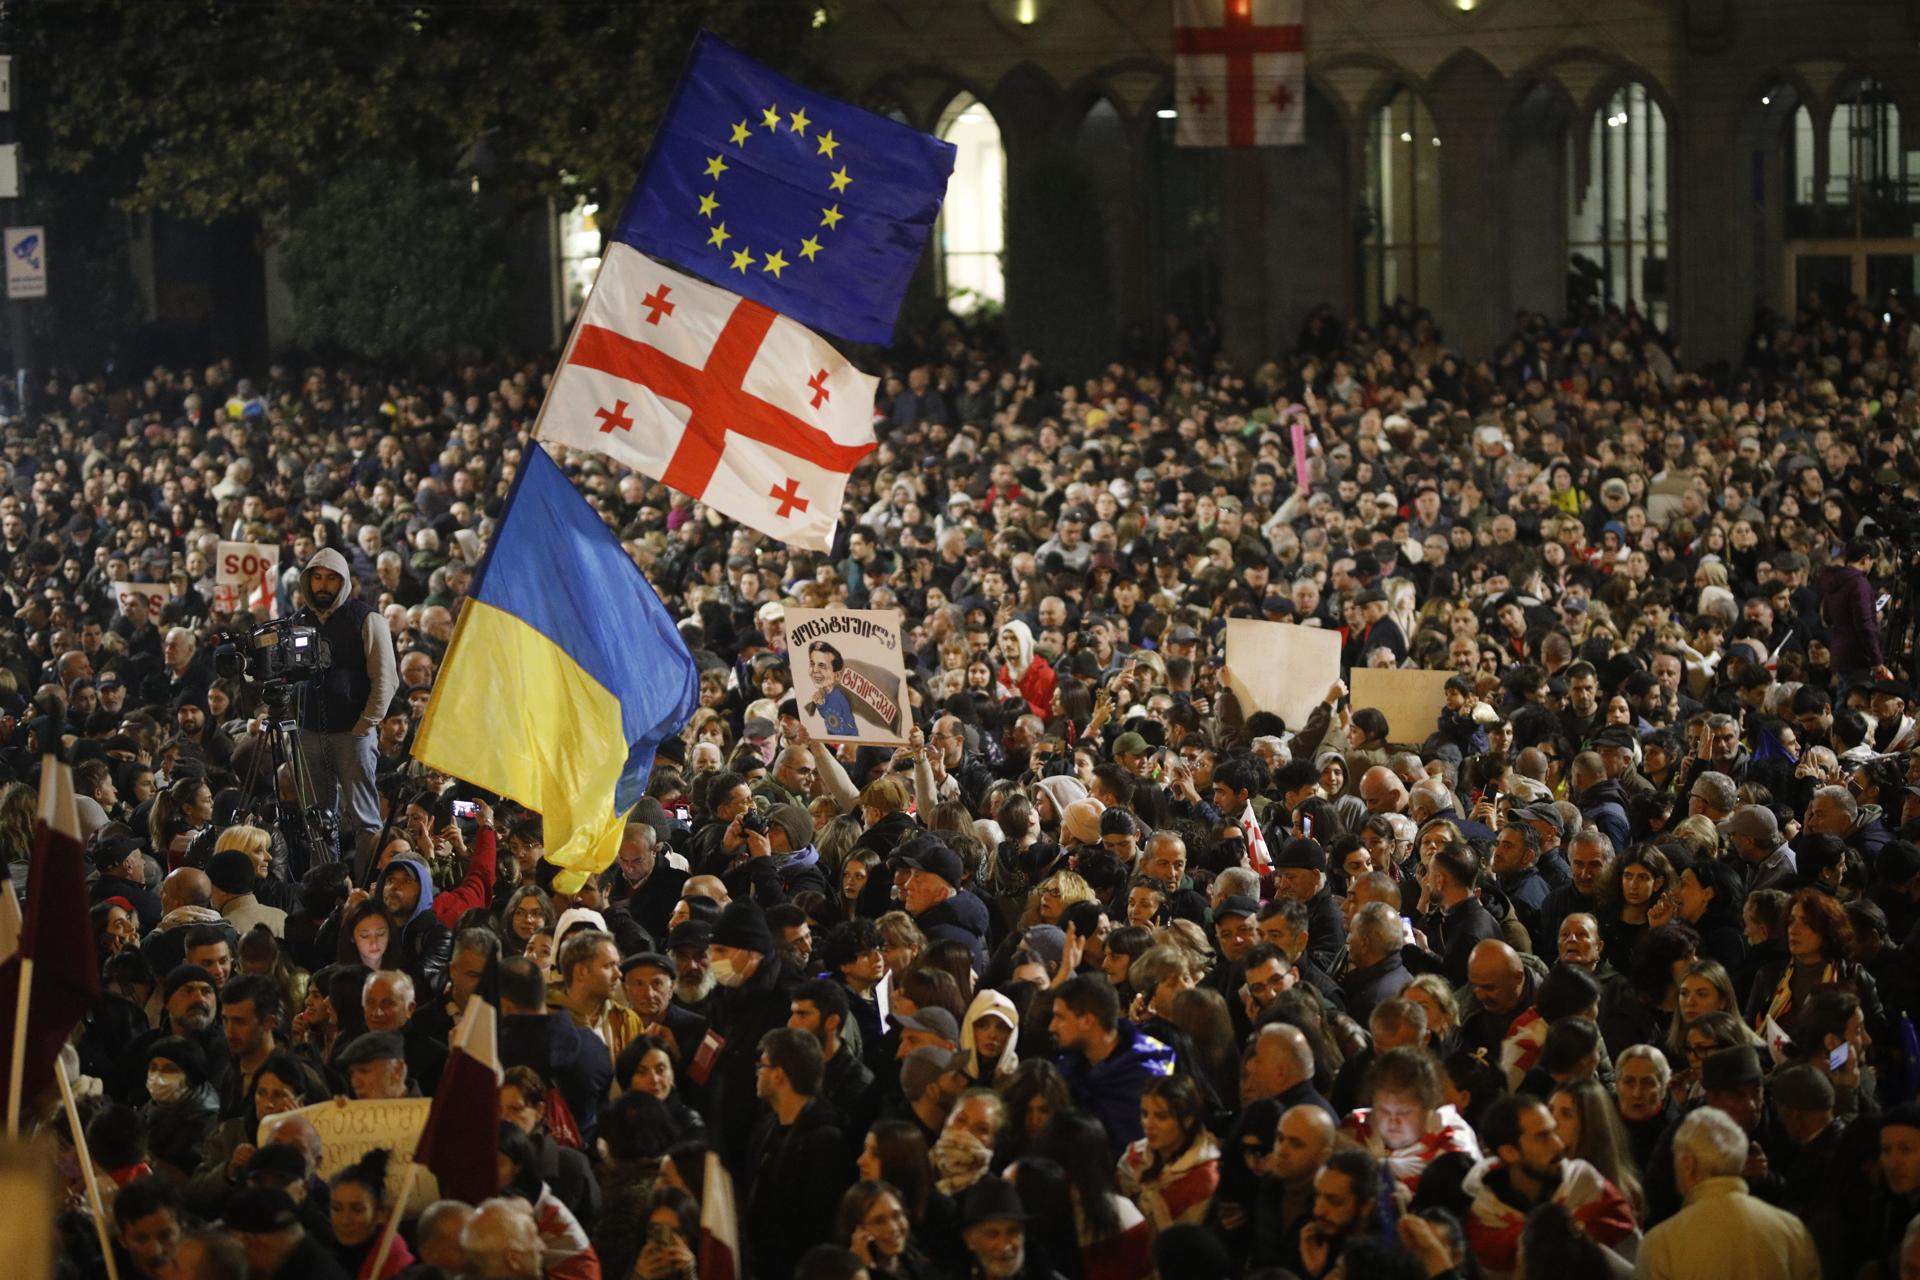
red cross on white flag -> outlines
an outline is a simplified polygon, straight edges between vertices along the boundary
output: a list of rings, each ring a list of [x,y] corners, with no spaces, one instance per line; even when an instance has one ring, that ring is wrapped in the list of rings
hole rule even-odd
[[[1176,145],[1192,147],[1290,146],[1303,144],[1306,97],[1303,0],[1174,0]]]
[[[617,242],[608,252],[542,411],[535,434],[548,441],[601,453],[698,500],[732,519],[803,549],[830,550],[848,474],[876,446],[872,415],[878,380],[863,373],[810,330],[764,306],[663,265]]]

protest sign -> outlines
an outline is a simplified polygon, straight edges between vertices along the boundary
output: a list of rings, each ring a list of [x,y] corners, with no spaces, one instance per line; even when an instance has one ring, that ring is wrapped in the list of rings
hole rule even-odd
[[[905,744],[911,719],[906,694],[901,613],[896,610],[787,610],[787,646],[801,722],[814,740],[872,745]]]
[[[1226,659],[1231,685],[1244,713],[1267,710],[1280,716],[1290,732],[1300,730],[1340,675],[1341,640],[1337,630],[1248,619],[1228,619],[1226,631]]]
[[[274,581],[278,570],[280,547],[276,544],[221,541],[218,546],[213,607],[216,612],[231,613],[244,609],[264,618],[277,615],[277,594]]]
[[[157,621],[169,597],[169,588],[164,584],[118,582],[113,584],[115,604],[119,614],[126,615],[128,598],[137,594],[145,598],[149,619]]]
[[[326,1180],[379,1147],[395,1153],[387,1169],[387,1199],[398,1195],[431,1107],[431,1099],[352,1100],[336,1098],[261,1120],[259,1142],[268,1142],[275,1127],[297,1117],[311,1123],[322,1139],[323,1153],[317,1175]],[[409,1200],[409,1215],[415,1215],[438,1197],[438,1183],[425,1167],[419,1170]]]
[[[1357,668],[1351,674],[1352,709],[1375,708],[1382,712],[1388,723],[1390,744],[1419,746],[1437,730],[1437,720],[1445,706],[1445,683],[1455,672],[1446,671]]]
[[[61,1184],[53,1162],[54,1144],[20,1141],[0,1144],[0,1232],[5,1232],[10,1270],[22,1280],[36,1280],[54,1276],[55,1225],[63,1207],[56,1193]]]

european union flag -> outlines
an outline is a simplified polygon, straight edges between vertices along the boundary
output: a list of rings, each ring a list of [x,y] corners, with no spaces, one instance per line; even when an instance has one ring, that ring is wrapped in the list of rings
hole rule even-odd
[[[711,33],[701,32],[614,237],[641,251],[664,258],[807,325],[854,341],[888,343],[908,283],[939,210],[956,153],[952,146],[900,123],[801,87],[739,53]]]

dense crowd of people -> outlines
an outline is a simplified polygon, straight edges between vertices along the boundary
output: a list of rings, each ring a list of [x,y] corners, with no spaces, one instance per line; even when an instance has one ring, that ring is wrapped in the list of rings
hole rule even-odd
[[[106,1275],[82,1192],[81,1150],[103,1181],[118,1276],[148,1280],[373,1277],[404,1151],[332,1160],[305,1106],[434,1095],[467,1002],[497,998],[502,1067],[497,1196],[412,1205],[378,1275],[722,1280],[702,1245],[711,1153],[729,1178],[750,1278],[1649,1277],[1920,1277],[1920,761],[1898,513],[1915,494],[1920,325],[1860,307],[1761,323],[1739,368],[1696,374],[1637,316],[1528,317],[1490,358],[1458,354],[1410,307],[1367,327],[1316,314],[1286,358],[1238,370],[1204,333],[1169,324],[1150,352],[1073,383],[956,325],[918,336],[890,357],[875,414],[880,448],[853,477],[834,554],[796,552],[588,454],[561,460],[668,604],[701,668],[699,710],[661,752],[612,865],[573,894],[556,890],[537,815],[420,766],[408,751],[539,407],[545,366],[475,366],[387,381],[347,368],[161,370],[137,380],[67,379],[5,425],[0,564],[13,624],[0,633],[0,832],[15,891],[28,894],[39,756],[57,747],[74,762],[102,995],[65,1052],[80,1090],[81,1135],[55,1101],[32,1115],[64,1152],[63,1274]],[[915,730],[905,747],[829,748],[802,730],[783,625],[788,606],[902,610]],[[1240,702],[1222,666],[1231,617],[1337,630],[1344,665],[1452,671],[1432,722],[1396,724],[1334,682],[1302,724]],[[261,684],[214,654],[266,618],[217,608],[220,540],[278,544],[277,609],[327,636],[333,665],[293,696],[304,772],[276,756]]]

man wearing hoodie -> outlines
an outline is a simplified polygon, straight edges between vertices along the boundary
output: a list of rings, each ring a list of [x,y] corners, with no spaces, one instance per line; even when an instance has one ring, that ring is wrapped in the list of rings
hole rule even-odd
[[[377,765],[377,742],[374,731],[399,687],[390,631],[381,615],[349,590],[350,569],[341,552],[328,547],[314,554],[300,577],[300,591],[306,605],[292,620],[316,626],[331,650],[331,665],[304,689],[300,702],[301,750],[316,786],[316,804],[336,807],[343,833],[352,836],[362,878],[371,863],[372,845],[382,821],[374,781]]]
[[[380,875],[380,900],[399,931],[394,943],[401,965],[428,1000],[437,999],[444,989],[452,948],[452,933],[432,911],[435,893],[431,873],[424,862],[411,853],[395,857]]]
[[[1006,623],[999,635],[1001,656],[1004,664],[998,674],[996,694],[1000,697],[1021,696],[1035,716],[1051,716],[1056,674],[1047,659],[1036,652],[1031,631],[1025,622],[1015,619]]]

